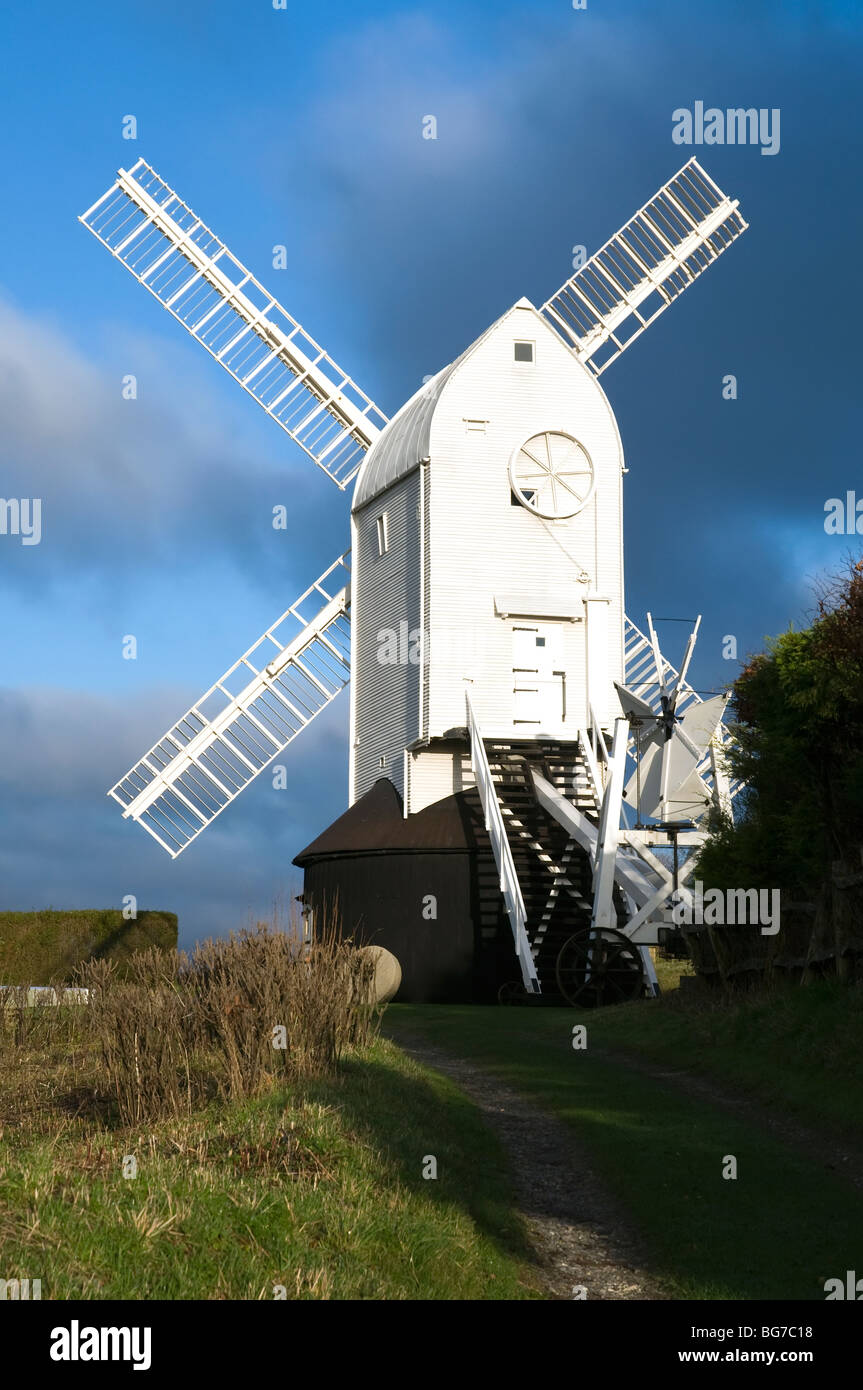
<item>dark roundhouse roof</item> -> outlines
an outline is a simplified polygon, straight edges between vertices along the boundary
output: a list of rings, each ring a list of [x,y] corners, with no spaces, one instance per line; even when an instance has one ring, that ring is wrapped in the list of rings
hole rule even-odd
[[[375,853],[464,852],[479,849],[486,841],[481,813],[475,801],[475,793],[456,793],[405,819],[401,796],[389,779],[380,778],[373,787],[294,858],[293,863],[301,867],[314,862],[337,856]]]

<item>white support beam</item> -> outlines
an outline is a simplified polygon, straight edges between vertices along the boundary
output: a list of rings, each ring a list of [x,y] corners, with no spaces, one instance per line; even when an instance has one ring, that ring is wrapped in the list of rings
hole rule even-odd
[[[658,927],[664,924],[656,916],[669,901],[674,890],[673,874],[639,840],[636,832],[620,830],[613,855],[609,844],[603,856],[599,855],[600,829],[540,774],[532,769],[532,779],[538,802],[598,864],[602,858],[605,869],[613,868],[613,880],[631,901],[633,912],[622,931],[630,939],[639,944],[655,944],[658,938]],[[603,922],[598,920],[608,899],[607,881],[603,886],[601,899],[595,889],[593,926],[617,926],[616,915]],[[691,905],[691,894],[685,885],[694,868],[694,859],[681,866],[678,876],[678,889],[683,899]]]
[[[631,846],[639,853],[638,846],[644,846],[651,848],[672,848],[676,837],[678,845],[684,847],[700,847],[706,839],[706,833],[702,830],[695,829],[687,831],[678,831],[675,836],[657,826],[648,828],[630,828],[621,830],[620,838],[621,842]]]
[[[642,967],[650,997],[658,997],[661,992],[653,960],[650,951],[649,945],[643,944],[639,946],[642,963]]]
[[[564,828],[588,854],[593,861],[597,858],[598,826],[534,769],[531,769],[534,790],[540,805],[561,824]],[[617,854],[615,861],[615,876],[623,891],[630,893],[639,904],[647,900],[653,893],[655,886],[635,857]]]
[[[617,927],[617,917],[613,902],[613,893],[620,826],[627,742],[629,730],[628,719],[618,718],[615,723],[599,825],[594,870],[594,897],[591,924],[592,929]]]
[[[722,739],[715,736],[711,743],[709,751],[711,772],[713,776],[713,798],[714,804],[720,812],[729,818],[733,816],[732,793],[729,779],[724,764],[725,754]]]

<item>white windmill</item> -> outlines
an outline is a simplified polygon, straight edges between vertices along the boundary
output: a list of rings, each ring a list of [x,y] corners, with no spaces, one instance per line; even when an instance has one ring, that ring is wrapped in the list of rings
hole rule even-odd
[[[741,213],[693,158],[539,309],[522,298],[389,419],[142,159],[125,172],[80,219],[343,491],[353,484],[352,544],[108,793],[176,858],[352,679],[350,796],[359,823],[368,853],[410,848],[419,861],[427,847],[417,831],[434,810],[479,800],[525,991],[588,1000],[628,996],[655,981],[646,947],[658,940],[670,894],[686,882],[654,851],[702,841],[698,824],[708,804],[731,796],[718,759],[724,696],[703,703],[685,680],[695,632],[679,677],[662,657],[651,621],[647,638],[626,618],[623,603],[622,512],[623,455],[615,418],[597,378],[745,229]],[[409,858],[399,897],[389,899],[378,940],[411,951],[420,927],[404,926],[425,883],[411,882]],[[381,780],[394,790],[407,830],[402,844],[374,844],[374,818],[382,825]],[[470,922],[477,910],[451,879],[450,910]],[[428,960],[446,959],[446,928],[437,921]],[[638,824],[628,825],[623,802],[638,803]],[[624,792],[628,760],[639,764]]]

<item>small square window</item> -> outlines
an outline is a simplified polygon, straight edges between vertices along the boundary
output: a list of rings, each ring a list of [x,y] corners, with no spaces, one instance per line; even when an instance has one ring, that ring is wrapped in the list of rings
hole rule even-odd
[[[382,555],[388,551],[388,513],[386,512],[377,518],[377,539],[379,555]]]
[[[536,637],[535,641],[537,647],[541,647],[544,648],[546,644],[546,637]]]
[[[516,341],[514,344],[514,360],[518,362],[527,362],[532,363],[534,360],[534,343],[530,341]]]

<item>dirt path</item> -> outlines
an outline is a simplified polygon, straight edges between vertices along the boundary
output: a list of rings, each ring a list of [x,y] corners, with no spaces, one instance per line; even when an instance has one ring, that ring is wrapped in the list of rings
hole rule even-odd
[[[551,1300],[571,1300],[581,1285],[588,1300],[650,1300],[664,1297],[643,1267],[643,1253],[620,1208],[591,1167],[567,1126],[520,1097],[513,1089],[479,1069],[473,1062],[452,1056],[399,1029],[392,1041],[416,1060],[445,1074],[470,1096],[498,1136],[510,1160],[519,1212],[527,1225],[543,1283]]]

